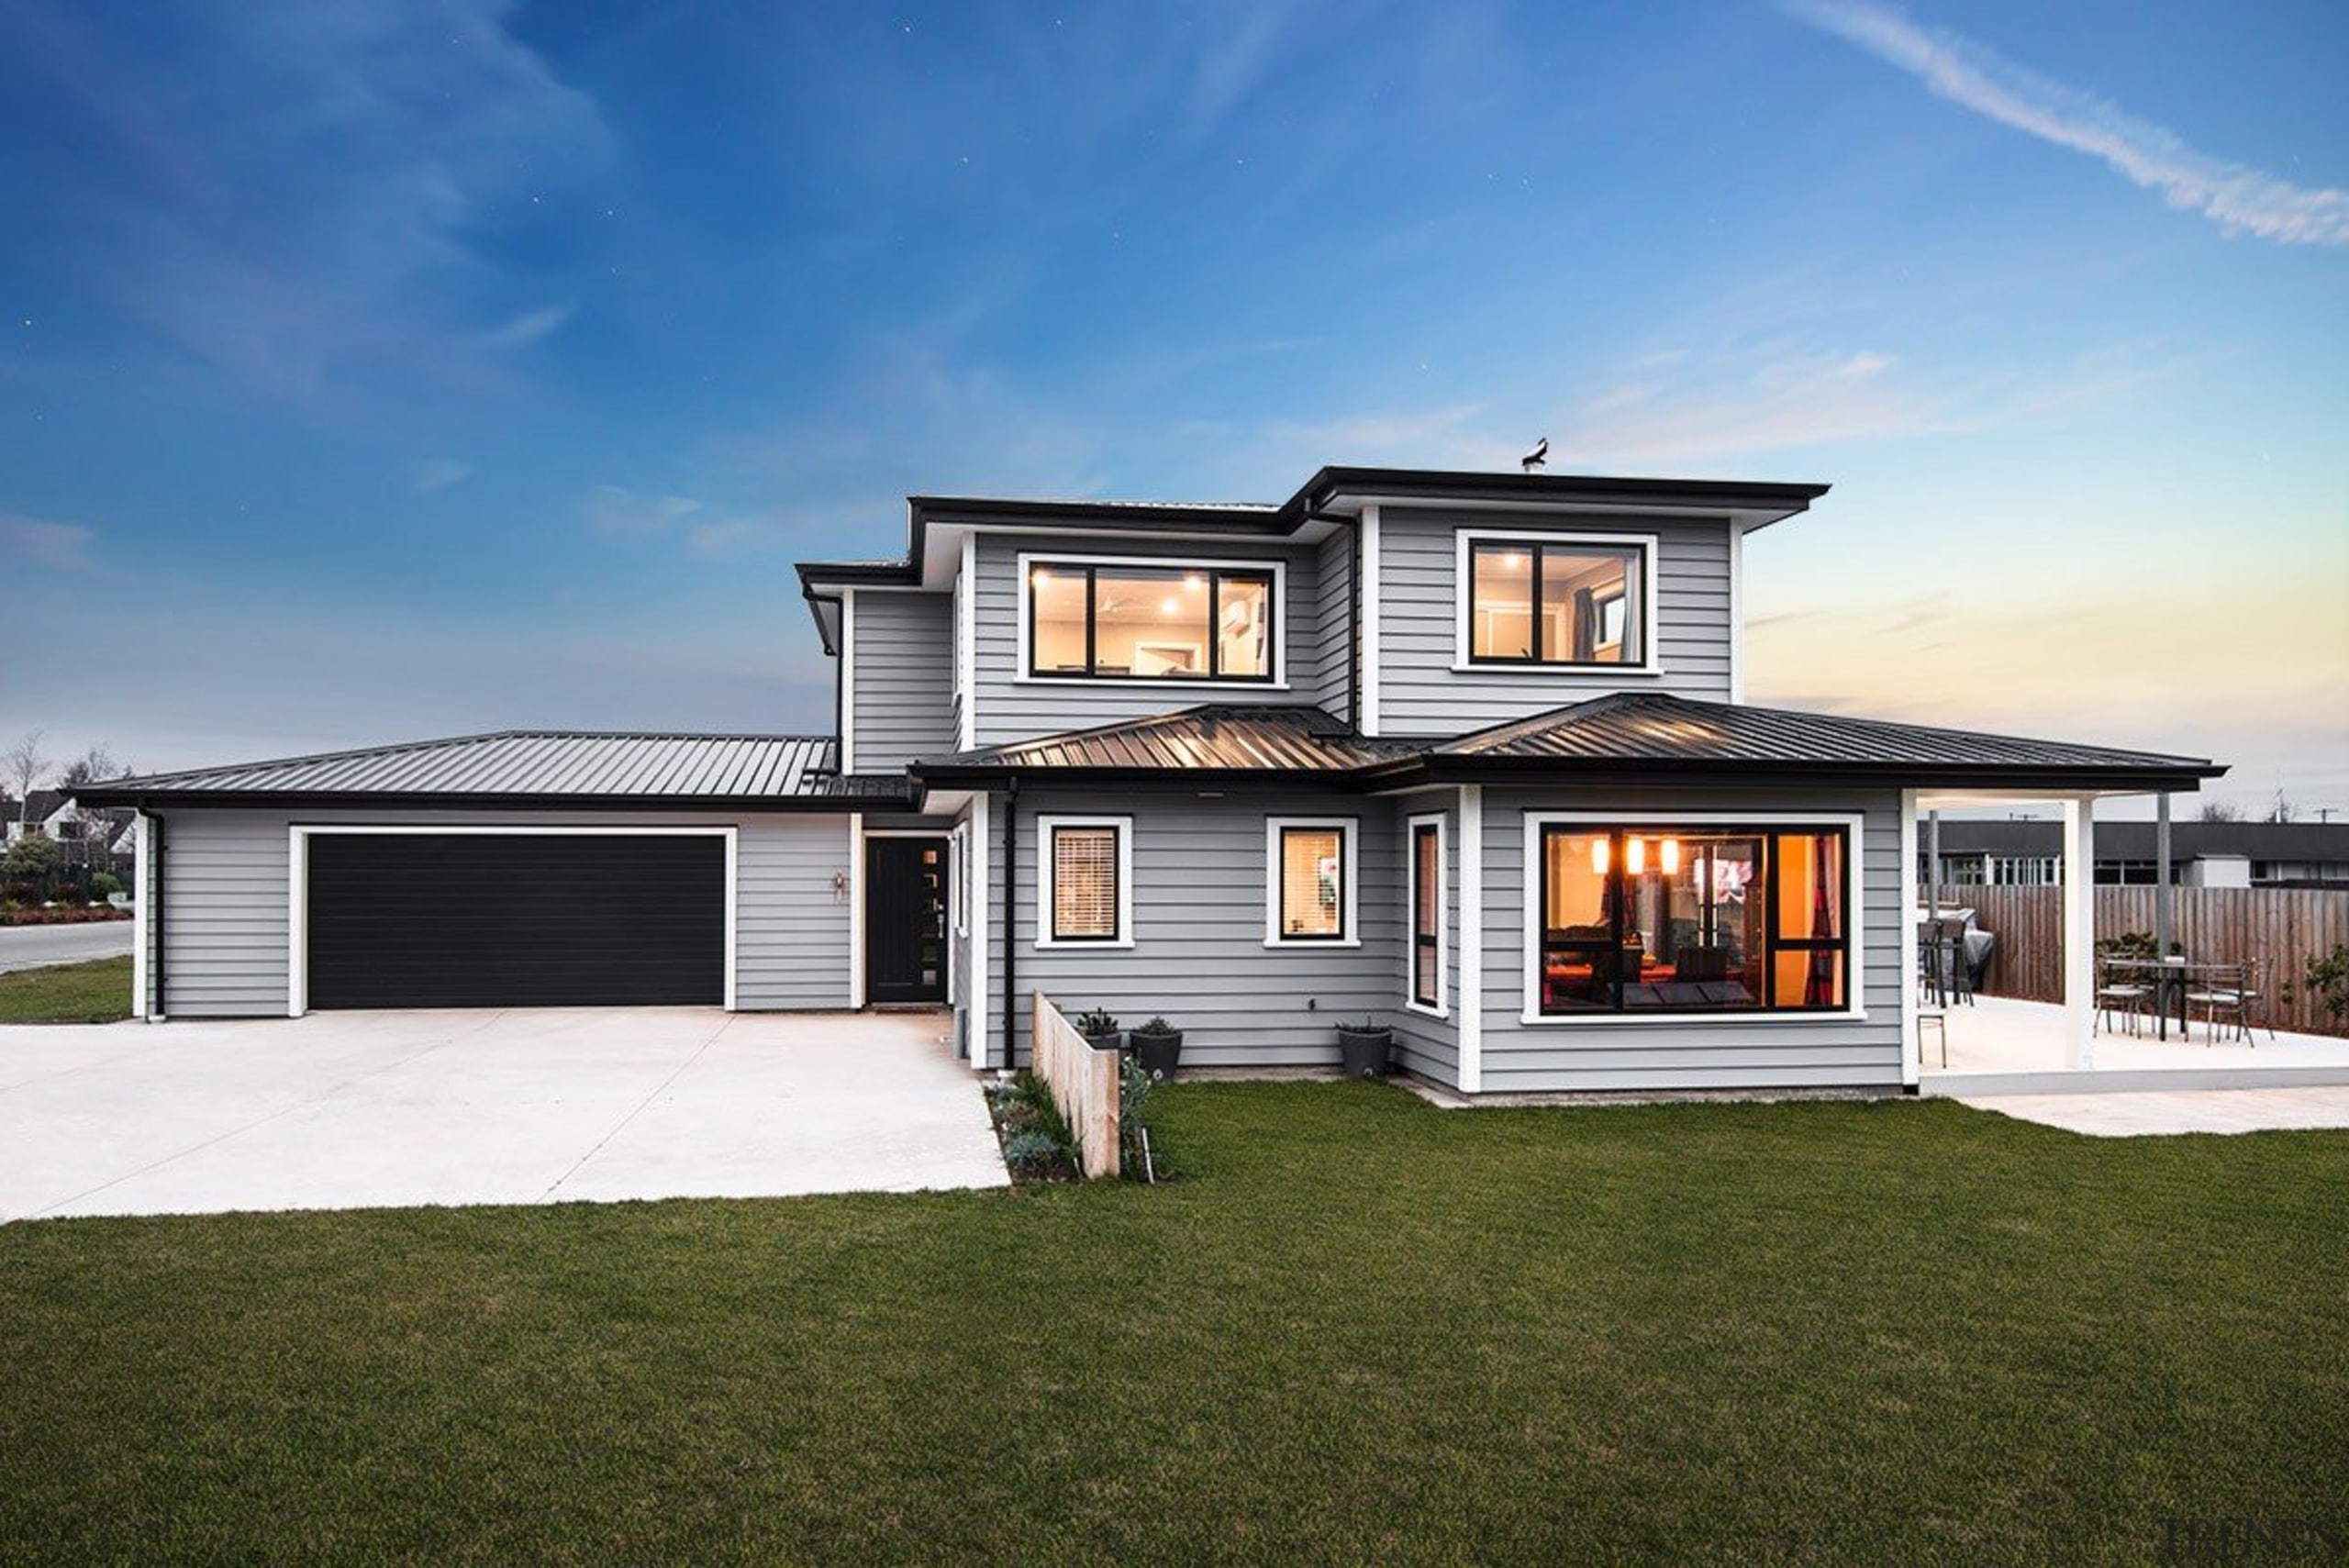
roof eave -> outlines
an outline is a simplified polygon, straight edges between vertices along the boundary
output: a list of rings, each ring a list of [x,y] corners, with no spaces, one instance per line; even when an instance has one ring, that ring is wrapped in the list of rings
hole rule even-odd
[[[874,793],[789,795],[593,795],[457,792],[182,790],[163,789],[93,790],[82,797],[93,806],[125,806],[142,810],[157,807],[285,808],[391,807],[412,809],[642,811],[707,810],[777,813],[826,813],[903,809],[915,796],[910,789]]]
[[[2187,762],[2143,765],[2053,765],[1925,763],[1908,762],[1707,759],[1628,759],[1502,756],[1463,757],[1433,756],[1387,765],[1380,782],[1408,773],[1438,784],[1516,780],[1545,774],[1621,783],[1664,784],[1692,780],[1757,779],[1776,784],[1897,785],[1907,788],[2040,789],[2063,792],[2167,793],[2197,791],[2202,780],[2221,777],[2229,770],[2222,764]]]

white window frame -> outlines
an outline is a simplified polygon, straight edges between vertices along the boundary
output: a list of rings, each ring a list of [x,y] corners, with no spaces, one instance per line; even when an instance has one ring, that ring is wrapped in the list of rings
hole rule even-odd
[[[1134,946],[1132,915],[1132,817],[1052,815],[1037,817],[1035,933],[1032,944],[1036,949],[1071,952],[1130,949]],[[1053,934],[1053,896],[1056,875],[1056,833],[1061,828],[1109,828],[1115,831],[1118,880],[1117,901],[1117,933],[1114,939],[1056,939]]]
[[[1405,861],[1404,998],[1407,1010],[1439,1018],[1449,1018],[1450,906],[1450,838],[1448,815],[1440,812],[1407,816],[1403,843]],[[1434,828],[1436,849],[1435,1003],[1431,1006],[1419,1000],[1416,990],[1417,920],[1419,891],[1417,839],[1420,829]]]
[[[1509,677],[1649,677],[1664,675],[1659,645],[1660,535],[1638,533],[1599,533],[1546,530],[1464,528],[1455,532],[1454,618],[1455,644],[1453,670],[1457,673]],[[1639,663],[1501,662],[1471,661],[1472,551],[1475,545],[1486,542],[1515,542],[1637,550],[1640,553],[1642,614],[1642,662]]]
[[[1348,817],[1267,817],[1265,829],[1264,947],[1290,949],[1344,949],[1360,947],[1359,900],[1359,818]],[[1286,935],[1281,929],[1281,886],[1284,863],[1280,851],[1282,834],[1290,828],[1339,830],[1341,860],[1341,936],[1333,937]]]
[[[1014,684],[1085,687],[1100,689],[1154,688],[1226,692],[1288,691],[1286,656],[1291,607],[1286,590],[1287,561],[1277,557],[1255,559],[1142,555],[1103,555],[1042,550],[1017,553],[1015,585],[1018,640],[1014,651]],[[1228,570],[1271,573],[1273,604],[1272,674],[1271,681],[1040,675],[1032,673],[1030,572],[1035,565],[1115,566],[1173,571]]]
[[[1609,811],[1528,811],[1523,818],[1520,1023],[1529,1028],[1605,1029],[1667,1026],[1699,1029],[1759,1028],[1865,1021],[1866,935],[1864,870],[1866,855],[1864,817],[1858,813],[1824,812],[1644,810],[1630,807]],[[1540,857],[1542,828],[1553,826],[1669,827],[1744,826],[1758,828],[1840,827],[1847,830],[1844,899],[1847,945],[1846,1008],[1835,1012],[1820,1010],[1685,1012],[1653,1015],[1631,1013],[1543,1014],[1539,1010],[1540,943],[1542,929]]]
[[[307,918],[308,844],[312,838],[322,835],[406,836],[423,835],[562,836],[578,838],[719,837],[724,842],[723,940],[725,962],[721,1007],[729,1013],[738,1010],[739,911],[739,830],[735,825],[651,826],[449,823],[294,822],[288,825],[288,1018],[302,1018],[308,1009]]]

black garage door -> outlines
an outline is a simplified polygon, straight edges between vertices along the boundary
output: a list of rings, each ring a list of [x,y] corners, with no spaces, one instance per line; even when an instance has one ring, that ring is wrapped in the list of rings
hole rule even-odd
[[[308,1002],[315,1008],[456,1007],[616,1005],[718,1005],[723,1001],[725,921],[724,840],[716,835],[571,836],[553,834],[320,834],[308,837],[307,938]]]

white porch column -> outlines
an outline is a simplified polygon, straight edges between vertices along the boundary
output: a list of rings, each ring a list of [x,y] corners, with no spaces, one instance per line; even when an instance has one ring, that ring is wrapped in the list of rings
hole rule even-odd
[[[132,896],[132,1017],[144,1020],[151,1018],[149,994],[149,887],[151,877],[150,818],[142,809],[134,816]]]
[[[2064,999],[2067,1067],[2081,1070],[2092,1068],[2095,1006],[2093,795],[2067,797],[2063,804],[2063,906]]]
[[[1901,1080],[1904,1089],[1913,1090],[1920,1084],[1921,1043],[1918,1027],[1920,946],[1918,913],[1921,897],[1918,824],[1919,792],[1903,790],[1900,801],[1899,851],[1902,871],[1900,910]]]

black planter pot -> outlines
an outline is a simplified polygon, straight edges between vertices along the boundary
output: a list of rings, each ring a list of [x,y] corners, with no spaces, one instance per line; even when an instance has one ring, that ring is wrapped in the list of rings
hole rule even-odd
[[[1085,1037],[1089,1044],[1097,1050],[1117,1051],[1123,1048],[1125,1038],[1124,1031],[1109,1031],[1103,1033],[1086,1033]]]
[[[1388,1029],[1360,1030],[1341,1027],[1337,1029],[1343,1072],[1347,1077],[1379,1077],[1386,1074],[1394,1033]]]
[[[1178,1030],[1162,1033],[1133,1032],[1130,1036],[1130,1045],[1144,1073],[1153,1080],[1170,1079],[1177,1073],[1184,1035]]]

